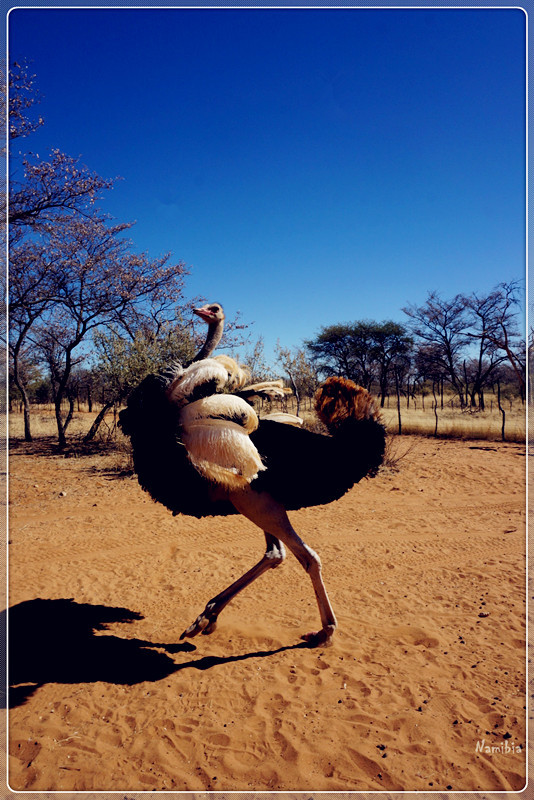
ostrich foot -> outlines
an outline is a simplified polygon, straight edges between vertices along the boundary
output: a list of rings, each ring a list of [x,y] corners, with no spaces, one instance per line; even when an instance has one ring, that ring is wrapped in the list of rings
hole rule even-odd
[[[203,613],[181,634],[180,639],[195,637],[199,633],[205,635],[209,635],[216,629],[217,623],[217,616],[210,609],[208,605]]]
[[[335,625],[329,625],[319,631],[307,633],[301,636],[301,639],[307,642],[313,647],[320,646],[331,646],[333,643],[333,636],[335,629]]]

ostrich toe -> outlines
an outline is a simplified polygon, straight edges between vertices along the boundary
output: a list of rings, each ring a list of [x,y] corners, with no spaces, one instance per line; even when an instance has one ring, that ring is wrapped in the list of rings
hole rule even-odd
[[[200,633],[204,635],[209,635],[216,629],[217,623],[217,615],[210,611],[209,605],[186,630],[181,634],[180,639],[191,638]]]
[[[322,646],[331,646],[333,643],[333,636],[335,629],[335,625],[329,625],[324,628],[315,632],[310,632],[301,636],[301,639],[307,642],[311,647]]]

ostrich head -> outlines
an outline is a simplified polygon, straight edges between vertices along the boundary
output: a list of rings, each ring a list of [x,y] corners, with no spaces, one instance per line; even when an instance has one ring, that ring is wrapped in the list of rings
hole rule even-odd
[[[225,315],[222,306],[217,303],[210,303],[201,307],[193,309],[194,313],[207,323],[208,327],[208,334],[205,342],[199,353],[194,357],[194,362],[205,358],[209,358],[219,343],[222,337],[224,326]]]
[[[224,323],[225,315],[222,306],[217,303],[210,303],[201,307],[193,309],[193,312],[202,319],[209,325],[214,324]]]

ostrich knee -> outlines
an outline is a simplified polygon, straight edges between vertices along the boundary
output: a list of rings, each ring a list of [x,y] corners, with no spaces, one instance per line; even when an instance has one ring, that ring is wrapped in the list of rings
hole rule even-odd
[[[267,547],[264,557],[267,561],[270,567],[274,568],[280,565],[286,559],[286,551],[284,546],[281,541],[266,533]]]
[[[320,576],[322,568],[322,564],[319,556],[314,550],[304,543],[302,543],[302,549],[296,555],[299,562],[310,576],[312,577]]]

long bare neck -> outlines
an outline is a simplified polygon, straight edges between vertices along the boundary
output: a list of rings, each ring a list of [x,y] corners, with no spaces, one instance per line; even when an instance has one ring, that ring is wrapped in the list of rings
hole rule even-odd
[[[194,358],[193,361],[197,361],[202,359],[209,358],[219,343],[222,337],[224,325],[224,320],[219,320],[219,321],[212,323],[208,326],[208,332],[206,340],[201,349]]]

